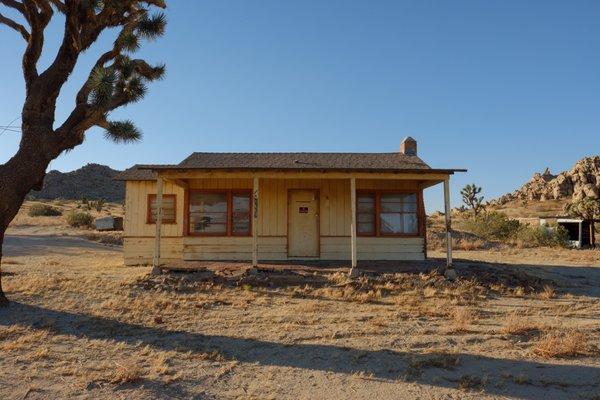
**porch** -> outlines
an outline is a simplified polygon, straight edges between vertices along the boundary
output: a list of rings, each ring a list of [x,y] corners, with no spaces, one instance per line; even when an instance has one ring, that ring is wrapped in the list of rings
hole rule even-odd
[[[299,260],[316,265],[331,264],[339,260],[351,268],[363,267],[361,261],[409,260],[418,261],[425,258],[425,215],[422,194],[424,188],[443,183],[446,210],[450,210],[449,197],[449,174],[425,171],[417,173],[378,173],[291,172],[230,172],[156,170],[156,213],[152,261],[155,271],[170,266],[176,269],[186,265],[198,265],[202,261],[218,261],[226,265],[228,261],[247,261],[250,266],[266,266],[275,261],[293,265]],[[414,211],[418,214],[418,228],[413,234],[364,234],[364,229],[357,220],[357,201],[363,192],[374,193],[373,199],[380,190],[395,193],[414,193],[418,202]],[[248,190],[249,200],[248,235],[236,235],[230,223],[220,235],[194,231],[199,226],[197,217],[190,206],[190,195],[210,191],[235,193]],[[290,251],[294,230],[289,218],[297,211],[299,214],[312,212],[315,219],[315,245],[318,251],[313,255],[297,255]],[[165,188],[169,186],[183,198],[180,215],[179,235],[173,235],[173,227],[163,223],[164,210]],[[311,203],[290,209],[291,191],[312,191],[317,199],[313,213]],[[179,258],[170,256],[164,257],[164,240],[177,243]],[[448,240],[446,266],[452,265],[451,240]],[[450,235],[450,213],[446,212],[448,238]],[[300,235],[300,241],[310,239],[314,236]],[[170,230],[168,235],[163,234],[165,228]]]

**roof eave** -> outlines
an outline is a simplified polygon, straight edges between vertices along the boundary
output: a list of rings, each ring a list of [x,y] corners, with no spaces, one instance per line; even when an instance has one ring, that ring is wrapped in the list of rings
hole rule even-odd
[[[268,171],[299,172],[319,172],[323,173],[332,172],[344,172],[349,173],[356,172],[379,173],[401,173],[448,174],[453,174],[457,172],[467,172],[467,169],[454,168],[450,169],[419,168],[409,169],[396,169],[388,168],[384,169],[362,168],[276,168],[270,167],[266,168],[254,167],[223,168],[215,167],[209,168],[187,167],[178,167],[166,166],[162,167],[141,166],[139,170],[150,170],[156,172],[163,171],[174,171],[178,172],[199,171],[207,172],[216,171],[222,172],[257,171],[263,172]]]

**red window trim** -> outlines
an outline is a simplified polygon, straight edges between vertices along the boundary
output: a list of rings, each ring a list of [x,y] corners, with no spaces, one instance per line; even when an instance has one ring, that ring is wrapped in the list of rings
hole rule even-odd
[[[184,231],[186,236],[227,237],[248,237],[252,235],[253,213],[252,190],[248,189],[191,189],[186,192],[185,223]],[[226,229],[225,233],[217,232],[191,232],[190,227],[190,196],[195,193],[213,194],[215,193],[226,194],[227,206]],[[241,195],[249,197],[249,210],[248,214],[249,218],[249,228],[247,233],[237,233],[233,232],[233,199],[234,195]]]
[[[357,213],[356,217],[357,221],[357,236],[361,236],[370,237],[377,236],[377,217],[378,213],[377,210],[378,206],[377,195],[375,191],[363,190],[357,190],[357,195],[356,200],[357,202],[356,207]],[[373,211],[373,232],[358,232],[358,224],[359,226],[358,217],[359,214],[368,214],[365,212],[359,213],[358,211],[359,201],[359,197],[362,195],[368,195],[373,197],[374,204]]]
[[[357,233],[357,236],[364,237],[420,237],[424,236],[424,211],[422,208],[422,190],[372,189],[357,189],[356,203],[357,201],[356,208],[358,210],[358,197],[362,194],[369,194],[375,196],[374,218],[375,224],[375,233]],[[416,214],[417,216],[417,233],[381,233],[381,220],[380,216],[381,204],[381,194],[416,194],[417,198],[416,200],[417,206]],[[357,212],[357,221],[358,219],[358,211]]]
[[[173,211],[174,209],[173,215],[174,215],[173,219],[165,219],[163,214],[163,218],[160,224],[176,224],[177,216],[177,201],[176,194],[163,194],[163,199],[173,197]],[[156,222],[152,220],[152,210],[151,206],[152,202],[157,196],[157,194],[147,194],[147,207],[146,224],[150,224],[154,225]]]

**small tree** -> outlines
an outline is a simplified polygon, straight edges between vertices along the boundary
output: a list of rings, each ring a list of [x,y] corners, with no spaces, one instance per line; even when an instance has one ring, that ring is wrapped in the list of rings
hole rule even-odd
[[[0,263],[2,256],[1,247],[6,229],[17,213],[30,190],[40,190],[50,161],[84,142],[86,131],[95,126],[103,128],[107,139],[120,143],[140,140],[141,134],[131,121],[114,121],[109,118],[113,110],[142,99],[147,91],[147,83],[162,78],[165,71],[164,65],[151,66],[144,60],[131,57],[132,53],[139,49],[143,40],[153,39],[163,35],[166,23],[164,14],[153,10],[165,8],[165,0],[0,0],[0,24],[17,32],[25,44],[22,59],[22,67],[25,86],[25,96],[21,116],[21,138],[18,150],[5,164],[0,164]],[[99,56],[76,95],[73,109],[64,121],[56,121],[56,107],[59,94],[77,65],[80,56],[94,44],[102,33],[116,28],[118,35],[112,46]],[[38,64],[42,53],[52,51],[53,47],[45,44],[46,27],[59,13],[64,20],[61,42],[49,65],[42,70]],[[0,280],[0,306],[8,305]],[[12,16],[2,14],[9,8]],[[4,60],[15,59],[12,55]]]
[[[566,204],[564,209],[567,214],[574,217],[589,220],[591,221],[590,226],[590,237],[591,245],[595,247],[595,227],[594,218],[600,217],[600,199],[596,198],[586,197],[583,199]]]
[[[477,196],[482,190],[482,188],[477,186],[473,183],[474,184],[467,185],[461,190],[462,200],[469,208],[471,208],[476,217],[484,208],[483,202],[484,196]]]

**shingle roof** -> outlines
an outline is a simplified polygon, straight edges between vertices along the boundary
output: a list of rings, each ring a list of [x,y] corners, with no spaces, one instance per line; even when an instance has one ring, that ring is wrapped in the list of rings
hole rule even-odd
[[[313,169],[354,170],[382,170],[429,169],[429,166],[416,156],[409,156],[399,153],[200,153],[192,154],[179,164],[177,168],[220,169],[279,169],[308,170]]]
[[[429,172],[440,171],[450,172],[453,170],[433,170],[417,156],[406,155],[398,152],[394,153],[211,153],[197,152],[192,154],[180,163],[176,165],[136,165],[119,174],[115,179],[122,180],[152,180],[156,179],[154,169],[174,169],[187,170],[191,169],[206,170],[294,170],[298,171],[317,170],[380,172],[425,171]]]
[[[144,168],[165,167],[169,165],[161,165],[141,164],[137,164],[132,167],[127,169],[116,175],[113,179],[121,181],[125,181],[130,180],[134,181],[137,180],[141,181],[152,180],[156,180],[156,173],[150,169],[146,169]]]

